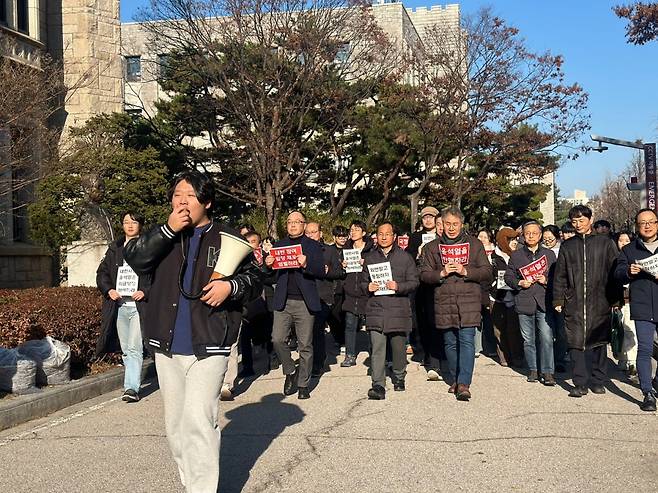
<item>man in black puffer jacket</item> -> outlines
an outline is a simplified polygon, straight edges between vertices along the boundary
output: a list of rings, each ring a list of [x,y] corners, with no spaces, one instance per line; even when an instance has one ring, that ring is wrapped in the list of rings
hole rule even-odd
[[[406,371],[406,340],[412,329],[410,294],[419,286],[419,277],[415,262],[412,256],[397,246],[394,226],[389,222],[384,222],[377,229],[378,247],[365,256],[364,269],[361,284],[362,291],[369,294],[366,311],[366,327],[370,334],[372,350],[371,356],[372,388],[367,392],[370,399],[380,400],[385,398],[385,365],[387,341],[390,341],[394,378],[393,382],[395,391],[404,391]],[[385,291],[389,289],[390,293],[380,295],[376,294],[383,291],[381,285],[371,279],[368,269],[369,265],[387,263],[388,261],[393,279],[386,282]]]
[[[573,368],[573,382],[574,386],[569,395],[573,397],[581,397],[589,392],[587,387],[590,375],[586,365],[586,351],[592,354],[591,388],[594,393],[601,394],[605,392],[607,353],[606,348],[610,340],[611,307],[622,299],[621,285],[614,283],[613,272],[618,249],[608,236],[592,234],[592,211],[585,205],[576,205],[569,212],[569,217],[578,234],[562,243],[555,268],[553,292],[553,303],[556,311],[564,313],[565,327]]]

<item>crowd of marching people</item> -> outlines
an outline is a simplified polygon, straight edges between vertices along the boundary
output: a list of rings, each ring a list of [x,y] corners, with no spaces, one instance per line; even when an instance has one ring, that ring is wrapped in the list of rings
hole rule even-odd
[[[234,230],[213,220],[213,181],[199,172],[185,172],[175,178],[169,193],[172,210],[167,222],[143,233],[143,217],[131,210],[122,216],[124,235],[111,245],[97,272],[97,285],[104,296],[103,329],[96,352],[121,351],[125,368],[123,401],[139,401],[143,347],[153,352],[164,404],[166,433],[183,482],[190,491],[209,491],[218,483],[219,437],[217,422],[218,400],[233,400],[237,378],[255,376],[254,348],[268,352],[266,372],[281,368],[285,378],[282,393],[307,400],[311,395],[311,380],[329,371],[328,354],[342,354],[339,366],[348,368],[366,364],[372,384],[366,395],[373,400],[385,400],[388,375],[394,391],[406,391],[405,375],[409,357],[423,365],[429,382],[442,381],[459,402],[471,399],[476,358],[482,355],[526,374],[527,382],[553,386],[566,378],[570,367],[573,384],[568,395],[575,398],[606,392],[609,343],[620,368],[638,379],[644,398],[640,406],[643,411],[655,411],[658,380],[652,373],[652,355],[658,320],[658,217],[653,209],[641,209],[636,216],[636,234],[624,230],[613,235],[607,221],[594,222],[589,207],[577,204],[569,212],[569,221],[560,228],[530,220],[519,227],[467,232],[463,213],[453,206],[440,211],[428,205],[420,211],[421,228],[410,235],[399,235],[392,222],[382,221],[371,235],[363,220],[335,226],[329,232],[297,210],[287,214],[285,236],[277,241],[263,237],[248,223]],[[225,234],[243,243],[247,253],[236,260],[228,276],[217,275],[216,265],[227,250]],[[337,351],[328,351],[327,340],[333,340]]]

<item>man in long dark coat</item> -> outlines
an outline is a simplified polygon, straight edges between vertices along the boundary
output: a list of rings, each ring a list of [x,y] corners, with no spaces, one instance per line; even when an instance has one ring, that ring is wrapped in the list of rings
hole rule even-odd
[[[607,350],[607,345],[610,341],[611,307],[619,301],[620,291],[613,279],[614,264],[618,253],[613,241],[606,235],[595,234],[592,230],[592,210],[586,206],[577,204],[569,212],[569,218],[576,231],[576,235],[563,242],[559,253],[554,276],[554,294],[553,305],[558,312],[564,313],[567,338],[573,367],[573,382],[574,386],[569,395],[573,397],[581,397],[588,393],[588,382],[593,393],[600,394],[605,393]],[[586,353],[592,353],[592,371],[588,371],[586,363]]]

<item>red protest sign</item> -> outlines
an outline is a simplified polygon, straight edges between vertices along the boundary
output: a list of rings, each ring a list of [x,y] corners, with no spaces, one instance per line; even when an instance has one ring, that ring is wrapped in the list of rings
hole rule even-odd
[[[399,247],[406,250],[408,246],[409,242],[409,236],[405,234],[406,235],[398,236],[397,240],[398,244]]]
[[[443,265],[452,264],[458,264],[467,265],[469,261],[470,249],[470,243],[460,243],[455,245],[441,244],[440,247],[440,252]]]
[[[300,266],[297,260],[297,256],[302,255],[302,249],[301,245],[291,245],[293,246],[271,248],[270,255],[274,257],[274,264],[272,265],[272,269],[278,269],[299,268]]]
[[[519,270],[525,280],[529,281],[533,281],[537,278],[545,274],[547,267],[547,259],[544,254],[542,257],[535,261],[525,266],[519,268]]]
[[[261,247],[254,249],[253,253],[256,261],[259,264],[257,265],[262,265],[263,263],[263,251]]]

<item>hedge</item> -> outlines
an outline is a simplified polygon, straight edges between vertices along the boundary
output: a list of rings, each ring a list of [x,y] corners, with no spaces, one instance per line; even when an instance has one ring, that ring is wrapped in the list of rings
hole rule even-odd
[[[89,372],[92,367],[96,343],[100,333],[102,297],[97,289],[85,287],[57,287],[55,288],[37,288],[17,290],[0,290],[0,347],[12,348],[28,340],[43,338],[47,335],[67,343],[71,348],[72,375],[76,377]],[[112,361],[121,361],[117,357]]]

